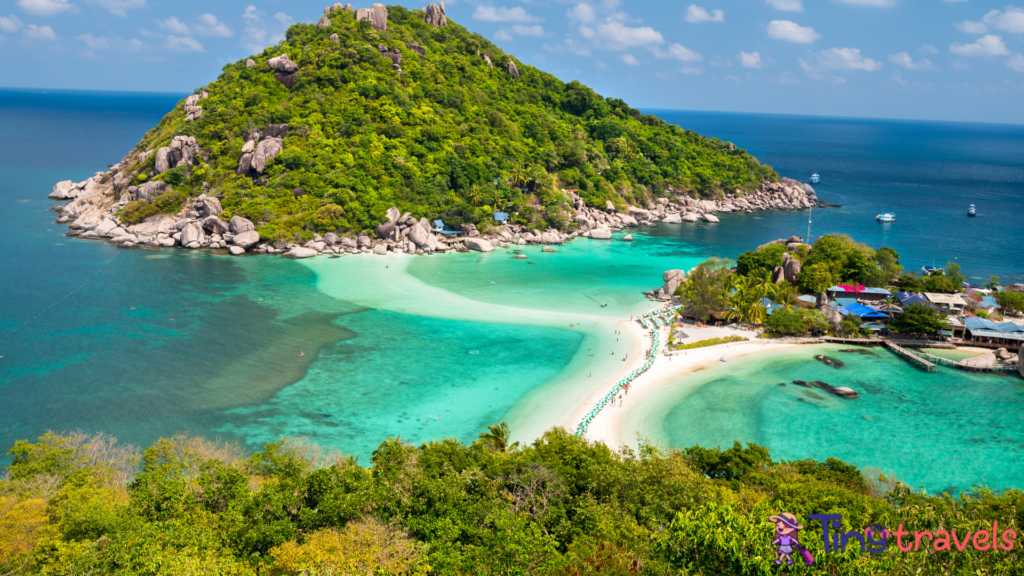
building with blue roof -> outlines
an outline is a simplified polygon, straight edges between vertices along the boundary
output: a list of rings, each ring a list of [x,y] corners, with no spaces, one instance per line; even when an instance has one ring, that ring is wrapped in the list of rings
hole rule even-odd
[[[987,319],[975,317],[965,317],[964,321],[965,329],[965,340],[986,343],[1005,345],[1009,347],[1016,347],[1024,343],[1024,326],[1011,322],[997,323]]]
[[[863,288],[858,291],[849,291],[839,285],[828,288],[826,292],[829,296],[836,299],[843,298],[850,298],[858,300],[874,302],[883,300],[892,297],[892,293],[885,289],[881,288],[873,288],[869,287]]]

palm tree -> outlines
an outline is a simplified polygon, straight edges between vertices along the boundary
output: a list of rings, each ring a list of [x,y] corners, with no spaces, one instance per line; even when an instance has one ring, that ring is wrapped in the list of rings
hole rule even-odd
[[[495,425],[488,425],[488,432],[482,432],[477,441],[478,444],[486,446],[498,452],[504,453],[509,451],[513,451],[519,446],[519,442],[508,443],[510,432],[509,426],[506,422],[502,421]]]
[[[894,318],[892,308],[896,304],[890,295],[884,299],[882,303],[886,309],[885,310],[889,317],[891,322]]]
[[[793,309],[798,298],[796,293],[790,284],[784,282],[775,286],[772,298],[772,302],[779,304],[782,309],[788,311]]]
[[[476,206],[482,206],[485,200],[485,195],[482,191],[479,185],[474,185],[470,188],[468,201],[471,205]]]
[[[514,186],[525,186],[528,181],[529,176],[525,169],[522,166],[518,165],[510,170],[509,175],[510,180]]]

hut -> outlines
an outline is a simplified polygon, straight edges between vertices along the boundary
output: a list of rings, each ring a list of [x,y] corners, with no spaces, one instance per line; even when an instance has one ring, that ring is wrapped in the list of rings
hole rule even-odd
[[[859,285],[837,285],[828,289],[827,292],[830,297],[838,300],[842,298],[848,298],[863,302],[880,302],[892,297],[892,293],[885,289],[881,288],[866,287]]]

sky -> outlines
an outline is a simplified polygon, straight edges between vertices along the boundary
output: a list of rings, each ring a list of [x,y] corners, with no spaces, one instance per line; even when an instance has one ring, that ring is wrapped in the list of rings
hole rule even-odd
[[[1024,124],[1024,4],[976,0],[700,0],[696,3],[659,1],[457,0],[445,3],[448,18],[487,37],[520,60],[567,80],[580,80],[605,96],[622,98],[635,108],[696,110],[1009,123]],[[300,0],[0,0],[0,83],[1,87],[186,92],[215,79],[224,65],[247,57],[281,40],[290,23],[317,21],[328,2]],[[402,6],[422,9],[424,0]]]

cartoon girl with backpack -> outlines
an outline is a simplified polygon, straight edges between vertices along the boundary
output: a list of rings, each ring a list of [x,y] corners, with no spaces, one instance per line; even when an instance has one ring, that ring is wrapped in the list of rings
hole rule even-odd
[[[781,565],[784,559],[787,565],[793,565],[792,554],[797,551],[807,566],[813,565],[814,559],[808,551],[802,547],[798,539],[798,533],[805,528],[797,522],[795,515],[785,512],[778,515],[770,516],[770,520],[775,524],[775,537],[771,544],[776,545],[777,558],[775,563]]]

